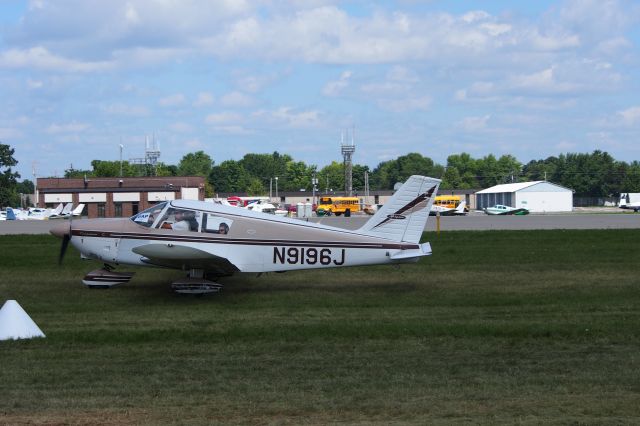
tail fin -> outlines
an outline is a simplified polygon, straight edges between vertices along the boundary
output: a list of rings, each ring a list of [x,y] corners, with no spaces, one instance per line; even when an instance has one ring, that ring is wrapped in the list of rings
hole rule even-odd
[[[414,175],[410,177],[386,204],[379,208],[375,215],[360,228],[358,232],[368,235],[389,239],[395,241],[402,241],[418,243],[426,225],[430,210],[437,193],[441,180],[423,176]]]
[[[65,215],[69,215],[71,212],[73,208],[73,204],[71,203],[67,203],[64,207],[64,208],[61,213],[61,214]]]
[[[17,218],[14,211],[11,207],[7,207],[6,210],[6,220],[17,220]]]
[[[84,210],[85,204],[82,204],[82,203],[78,205],[71,213],[72,216],[80,216],[83,210]]]
[[[465,212],[466,206],[466,201],[462,201],[455,210],[455,214],[460,215],[462,215],[466,214],[466,210]]]
[[[50,216],[55,216],[60,215],[63,209],[63,205],[62,203],[58,203],[60,204],[51,212]]]

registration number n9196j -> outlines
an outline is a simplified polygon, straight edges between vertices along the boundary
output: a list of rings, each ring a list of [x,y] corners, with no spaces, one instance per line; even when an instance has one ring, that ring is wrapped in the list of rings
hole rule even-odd
[[[345,263],[346,249],[336,249],[307,247],[274,247],[273,252],[273,264],[298,264],[303,265],[305,264],[314,265],[318,264],[323,265],[328,265],[333,264],[339,266]]]

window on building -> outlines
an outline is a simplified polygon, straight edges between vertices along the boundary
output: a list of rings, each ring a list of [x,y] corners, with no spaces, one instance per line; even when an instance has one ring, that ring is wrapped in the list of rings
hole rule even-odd
[[[106,207],[105,203],[98,203],[97,206],[97,216],[98,218],[102,218],[106,217],[105,210],[106,212]]]
[[[139,212],[139,203],[137,202],[132,202],[132,215],[136,216]]]
[[[118,202],[114,204],[115,210],[115,217],[122,217],[123,215],[122,207],[122,203]]]

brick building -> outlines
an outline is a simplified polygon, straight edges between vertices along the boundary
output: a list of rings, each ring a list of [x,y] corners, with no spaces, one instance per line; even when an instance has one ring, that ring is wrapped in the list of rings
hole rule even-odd
[[[78,178],[37,178],[37,194],[38,206],[54,208],[60,203],[72,203],[75,207],[79,204],[86,204],[82,215],[90,218],[107,217],[129,217],[143,210],[160,201],[179,199],[204,200],[205,177],[189,176],[187,177],[127,177],[117,178],[99,177],[86,179]]]

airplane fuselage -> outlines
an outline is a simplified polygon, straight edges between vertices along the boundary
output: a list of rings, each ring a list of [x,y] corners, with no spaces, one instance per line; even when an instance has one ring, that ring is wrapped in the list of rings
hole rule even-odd
[[[107,263],[143,266],[164,266],[179,269],[188,269],[192,267],[197,253],[207,253],[216,258],[226,259],[241,272],[264,272],[406,262],[408,259],[393,259],[393,255],[406,250],[419,251],[420,245],[403,242],[399,243],[371,237],[366,237],[341,229],[323,226],[309,227],[308,223],[289,218],[285,223],[273,221],[273,216],[262,218],[228,217],[235,222],[229,234],[223,235],[165,229],[144,228],[128,219],[100,220],[74,220],[70,241],[84,256]],[[195,262],[198,268],[207,269],[207,256],[203,255],[201,261]],[[153,246],[158,256],[144,256],[149,246]],[[172,257],[172,262],[157,261],[160,256]],[[184,262],[180,262],[181,248],[186,249]]]

